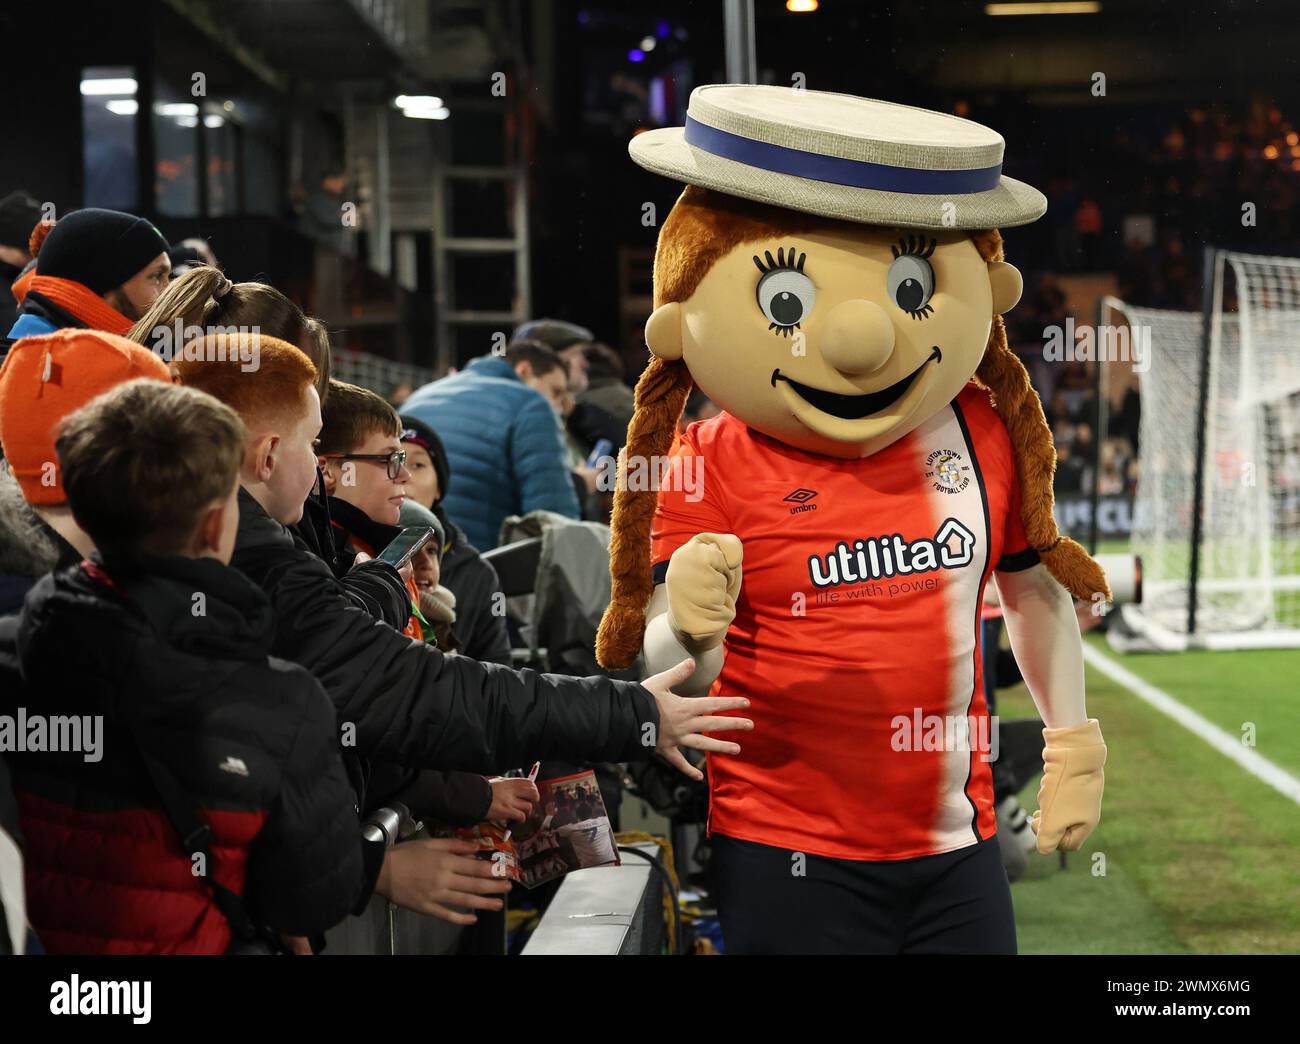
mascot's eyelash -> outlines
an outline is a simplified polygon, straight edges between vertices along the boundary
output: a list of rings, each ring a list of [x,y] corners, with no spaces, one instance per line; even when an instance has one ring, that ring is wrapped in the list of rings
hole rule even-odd
[[[905,255],[912,255],[928,259],[934,252],[937,246],[937,240],[933,238],[929,239],[927,244],[925,237],[921,236],[908,235],[900,238],[897,246],[891,245],[892,254],[895,259]]]
[[[798,254],[796,259],[796,249],[792,247],[787,250],[779,247],[775,259],[770,251],[765,251],[763,259],[754,254],[752,258],[761,273],[765,273],[778,270],[789,270],[803,272],[807,252]],[[767,328],[778,336],[790,337],[792,330],[800,329],[801,324],[797,322],[787,326],[772,321]]]
[[[787,269],[802,272],[806,258],[806,253],[800,253],[796,262],[796,251],[792,246],[787,253],[785,248],[779,248],[775,259],[770,251],[765,251],[764,256],[766,263],[757,255],[753,255],[753,261],[761,272],[765,273],[779,269]]]

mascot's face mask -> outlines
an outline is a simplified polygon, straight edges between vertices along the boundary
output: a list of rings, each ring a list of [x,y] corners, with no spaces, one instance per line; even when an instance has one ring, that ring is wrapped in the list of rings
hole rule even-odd
[[[1006,262],[985,262],[969,235],[959,231],[921,231],[839,223],[825,229],[742,242],[714,262],[688,299],[659,305],[646,326],[649,350],[663,360],[683,359],[696,385],[721,408],[773,438],[808,451],[849,458],[866,457],[906,435],[950,403],[976,371],[989,338],[993,315],[1012,309],[1022,293],[1020,272]]]

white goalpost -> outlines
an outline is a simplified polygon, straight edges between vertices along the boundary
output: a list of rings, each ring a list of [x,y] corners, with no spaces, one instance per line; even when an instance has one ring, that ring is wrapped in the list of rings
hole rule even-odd
[[[1142,308],[1111,300],[1109,304],[1126,315],[1135,332],[1149,337],[1150,367],[1140,375],[1139,476],[1134,508],[1133,551],[1142,558],[1143,604],[1123,607],[1123,620],[1146,647],[1164,650],[1300,647],[1300,259],[1208,250],[1206,307],[1202,313]],[[1236,310],[1224,310],[1227,275],[1235,288]]]

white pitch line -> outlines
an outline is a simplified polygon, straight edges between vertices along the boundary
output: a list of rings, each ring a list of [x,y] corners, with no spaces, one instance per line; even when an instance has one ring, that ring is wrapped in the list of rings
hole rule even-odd
[[[1246,771],[1300,805],[1300,780],[1252,749],[1243,745],[1238,738],[1208,720],[1167,693],[1136,675],[1086,643],[1083,650],[1086,663],[1130,691],[1139,698],[1208,743],[1214,749],[1236,763]]]

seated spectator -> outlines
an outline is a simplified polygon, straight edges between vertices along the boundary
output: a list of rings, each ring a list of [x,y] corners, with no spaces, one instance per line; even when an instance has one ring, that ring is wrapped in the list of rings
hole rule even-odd
[[[72,515],[55,461],[53,430],[59,421],[102,392],[132,378],[147,377],[166,382],[171,380],[166,366],[154,354],[122,338],[101,332],[71,328],[19,341],[0,373],[0,445],[6,462],[0,466],[0,615],[18,611],[35,580],[52,570],[78,562],[93,550],[93,544]]]
[[[425,623],[423,637],[446,654],[460,651],[460,641],[455,629],[457,603],[455,593],[441,584],[441,560],[446,538],[442,523],[433,512],[408,498],[401,505],[400,528],[425,527],[433,530],[433,535],[416,553],[412,560],[414,582],[418,592],[420,613]]]
[[[464,531],[446,515],[442,502],[452,478],[450,464],[440,438],[427,424],[409,415],[402,415],[401,441],[407,452],[407,466],[412,478],[407,487],[408,501],[433,510],[445,533],[440,562],[441,584],[455,596],[456,632],[460,652],[475,660],[510,665],[511,659],[504,595],[495,569],[469,541]]]
[[[279,948],[279,937],[320,935],[369,898],[378,862],[364,879],[360,825],[338,753],[333,710],[317,681],[304,669],[269,657],[271,607],[259,589],[228,565],[238,524],[238,477],[246,433],[236,414],[206,394],[151,380],[134,380],[102,395],[64,421],[55,446],[71,512],[98,549],[93,558],[42,579],[28,598],[22,616],[0,623],[0,672],[7,691],[49,713],[103,721],[103,734],[80,750],[28,751],[11,756],[26,853],[30,919],[45,948],[54,953],[222,953],[228,949]]]
[[[473,545],[487,551],[497,546],[502,522],[510,515],[545,509],[576,520],[581,512],[569,471],[558,411],[568,388],[567,371],[553,351],[535,342],[511,343],[503,356],[489,355],[473,359],[463,371],[419,388],[404,405],[404,413],[428,424],[440,434],[457,481],[444,495],[445,512],[465,531]]]
[[[117,211],[89,208],[72,212],[41,233],[34,234],[32,246],[37,247],[35,275],[31,279],[16,320],[0,348],[0,356],[14,340],[70,327],[90,328],[125,336],[169,284],[168,244],[156,228],[146,219]]]

